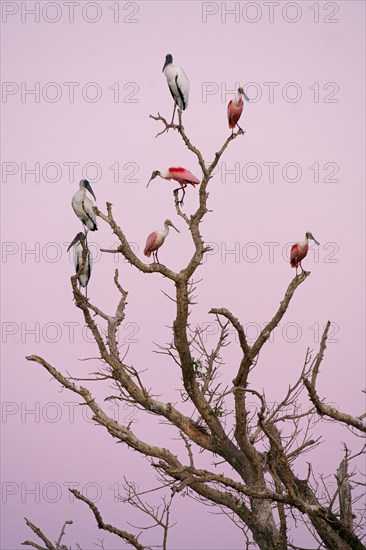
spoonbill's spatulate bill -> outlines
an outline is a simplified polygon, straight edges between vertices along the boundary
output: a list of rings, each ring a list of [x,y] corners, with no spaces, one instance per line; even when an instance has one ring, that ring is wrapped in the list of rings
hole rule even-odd
[[[74,246],[74,261],[75,271],[78,275],[78,279],[80,286],[86,288],[89,282],[91,274],[92,266],[92,258],[89,249],[87,249],[87,252],[85,264],[83,267],[83,244],[84,242],[86,247],[86,238],[85,233],[79,232],[69,246],[67,250],[68,252]]]
[[[195,176],[188,170],[182,167],[169,167],[165,172],[161,172],[157,170],[154,170],[149,181],[147,187],[151,181],[158,176],[164,179],[177,181],[180,185],[180,188],[175,189],[173,192],[176,197],[178,193],[182,188],[183,194],[179,204],[183,204],[183,200],[185,195],[185,189],[189,183],[193,187],[200,183],[199,179]]]
[[[311,232],[307,232],[305,236],[305,241],[296,243],[291,247],[290,260],[291,267],[296,268],[296,276],[297,274],[297,269],[299,265],[303,273],[304,271],[302,267],[301,262],[306,256],[308,252],[309,246],[309,239],[312,239],[318,247],[320,243],[314,238]]]
[[[176,107],[177,105],[182,112],[188,107],[189,91],[190,86],[189,81],[184,71],[180,67],[173,65],[173,59],[171,54],[167,54],[163,68],[171,94],[174,100],[174,109],[171,124],[173,124]]]
[[[94,204],[86,195],[86,191],[87,189],[96,201],[96,198],[90,184],[88,180],[82,179],[79,184],[79,189],[74,195],[72,199],[72,206],[76,215],[81,221],[86,229],[86,233],[89,230],[93,231],[97,230],[96,215],[93,209]]]
[[[144,251],[145,256],[150,257],[153,253],[153,259],[156,263],[160,263],[158,259],[158,250],[164,242],[169,232],[169,226],[173,227],[179,234],[179,231],[168,218],[164,223],[164,229],[159,231],[155,231],[150,234],[147,239]]]
[[[242,130],[238,123],[242,113],[244,104],[242,96],[248,101],[250,101],[248,97],[245,93],[242,87],[239,87],[237,91],[237,95],[236,99],[229,102],[227,112],[229,128],[232,129],[232,134],[236,124],[240,130]]]

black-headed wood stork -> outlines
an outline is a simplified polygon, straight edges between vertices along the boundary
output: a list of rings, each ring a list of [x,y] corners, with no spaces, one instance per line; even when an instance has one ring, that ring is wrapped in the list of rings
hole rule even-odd
[[[290,260],[291,267],[296,268],[296,276],[297,274],[297,269],[299,265],[303,273],[304,271],[302,267],[301,262],[306,256],[308,252],[309,246],[308,242],[311,238],[315,243],[318,247],[320,244],[313,236],[311,232],[307,232],[305,236],[305,241],[296,243],[291,247]]]
[[[162,72],[164,72],[172,96],[174,100],[174,106],[173,115],[171,123],[172,125],[174,122],[174,118],[176,107],[177,105],[182,112],[188,107],[189,92],[190,86],[188,78],[185,73],[180,67],[173,65],[173,59],[171,54],[167,54],[166,57]]]
[[[79,184],[79,189],[74,195],[72,199],[72,206],[76,215],[81,221],[86,228],[86,234],[88,230],[94,231],[97,230],[96,214],[93,210],[94,203],[86,196],[86,191],[87,189],[96,201],[96,198],[90,184],[88,180],[82,179]]]
[[[144,252],[145,256],[150,257],[153,253],[153,259],[156,263],[160,263],[158,259],[158,250],[164,242],[169,232],[169,226],[173,227],[178,233],[180,232],[173,224],[168,218],[164,223],[164,229],[159,231],[159,230],[153,232],[148,236],[145,247]]]
[[[86,236],[83,232],[79,232],[74,239],[70,244],[67,250],[68,252],[74,246],[74,261],[75,271],[78,275],[78,279],[80,286],[86,288],[88,284],[91,275],[92,265],[92,257],[90,252],[87,246]],[[86,249],[86,256],[85,263],[83,266],[83,256],[84,246]]]

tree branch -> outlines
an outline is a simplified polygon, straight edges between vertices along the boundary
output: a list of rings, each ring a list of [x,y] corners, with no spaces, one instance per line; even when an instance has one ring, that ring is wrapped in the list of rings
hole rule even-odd
[[[132,546],[137,550],[145,550],[144,546],[139,543],[137,537],[128,532],[124,530],[119,529],[109,524],[104,523],[101,515],[98,509],[95,504],[82,494],[78,491],[74,489],[68,489],[77,499],[82,501],[86,503],[89,507],[93,513],[97,523],[98,528],[108,532],[116,535],[124,540]]]

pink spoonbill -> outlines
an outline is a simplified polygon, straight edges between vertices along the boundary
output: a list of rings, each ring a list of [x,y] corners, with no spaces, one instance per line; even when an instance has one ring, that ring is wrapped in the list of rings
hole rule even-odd
[[[169,226],[173,227],[178,233],[180,232],[173,224],[168,218],[164,223],[164,229],[159,231],[155,231],[150,234],[147,239],[144,251],[144,256],[150,257],[153,253],[153,259],[156,263],[160,263],[158,259],[158,250],[163,244],[169,232]]]
[[[165,74],[169,88],[169,89],[174,100],[174,107],[171,125],[173,125],[176,107],[177,105],[182,112],[188,107],[189,90],[190,86],[189,81],[184,71],[180,67],[173,65],[173,59],[171,54],[167,54],[166,57],[162,72]]]
[[[184,168],[180,167],[169,167],[165,172],[161,172],[157,170],[153,171],[150,179],[147,185],[148,186],[151,181],[158,176],[164,179],[177,181],[180,185],[180,188],[178,188],[173,191],[175,196],[177,197],[179,190],[182,189],[183,193],[181,200],[177,202],[183,206],[183,201],[185,194],[185,189],[189,183],[193,187],[200,183],[199,179],[193,175],[190,171]]]
[[[236,124],[241,131],[242,129],[238,124],[238,120],[240,119],[243,109],[244,103],[242,97],[243,96],[248,102],[249,100],[248,96],[245,93],[242,87],[239,87],[237,91],[237,96],[235,100],[230,100],[227,110],[229,128],[231,128],[233,133]]]
[[[305,236],[305,241],[295,243],[291,248],[290,259],[291,267],[296,268],[296,277],[297,275],[297,269],[299,264],[303,273],[304,271],[302,267],[301,262],[306,256],[308,252],[309,246],[309,239],[312,239],[318,247],[320,244],[314,237],[311,232],[307,232]]]

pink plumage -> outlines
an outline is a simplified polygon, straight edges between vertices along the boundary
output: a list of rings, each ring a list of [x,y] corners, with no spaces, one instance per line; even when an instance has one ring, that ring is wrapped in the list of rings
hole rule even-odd
[[[228,105],[228,109],[227,111],[229,127],[231,129],[235,128],[236,125],[241,116],[243,109],[244,104],[243,100],[240,96],[235,102],[235,100],[231,100]]]
[[[300,263],[306,256],[308,252],[308,243],[306,242],[307,243],[302,246],[301,247],[300,243],[295,243],[291,248],[290,259],[291,267],[296,268],[298,267]]]
[[[164,223],[164,229],[155,231],[148,236],[144,250],[144,255],[148,257],[152,254],[155,261],[159,264],[158,255],[158,250],[163,244],[169,232],[169,227],[173,227],[179,234],[179,231],[168,218]]]
[[[165,239],[165,238],[160,236],[158,231],[154,231],[148,236],[145,247],[144,251],[144,255],[148,257],[150,257],[152,252],[153,252],[159,248],[163,243]]]
[[[193,186],[198,185],[200,182],[198,178],[193,175],[190,171],[182,167],[169,167],[167,173],[168,171],[168,176],[165,176],[165,179],[172,179],[178,182],[181,186],[189,184]]]
[[[158,176],[166,180],[174,180],[178,182],[180,186],[180,188],[174,190],[173,192],[177,202],[182,205],[185,194],[185,189],[188,184],[194,186],[199,184],[201,181],[188,170],[182,167],[176,166],[178,167],[169,167],[169,169],[164,172],[161,172],[157,170],[154,170],[149,181],[147,185],[148,186],[150,182]],[[178,200],[178,192],[182,190],[183,191],[182,196],[180,200]]]

